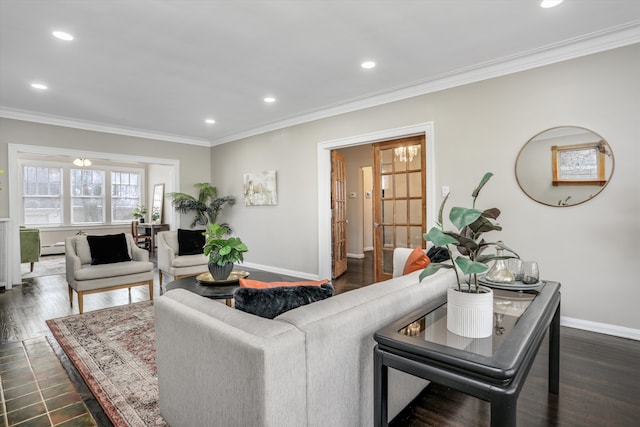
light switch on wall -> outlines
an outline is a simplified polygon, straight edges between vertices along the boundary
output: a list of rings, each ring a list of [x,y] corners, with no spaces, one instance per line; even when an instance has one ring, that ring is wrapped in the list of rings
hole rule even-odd
[[[449,193],[450,191],[449,186],[442,186],[441,189],[441,197],[446,197]]]

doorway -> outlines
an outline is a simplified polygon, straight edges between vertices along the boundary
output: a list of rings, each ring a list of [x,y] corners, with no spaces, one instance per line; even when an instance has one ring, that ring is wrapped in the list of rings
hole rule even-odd
[[[434,126],[432,121],[408,126],[320,142],[317,146],[318,200],[318,277],[330,277],[332,264],[331,225],[331,151],[337,149],[344,148],[390,140],[409,136],[424,135],[425,139],[426,172],[427,176],[426,187],[426,200],[427,228],[433,226],[436,215],[437,205],[435,201],[435,149]]]
[[[345,253],[343,243],[347,241],[347,271],[354,269],[354,274],[348,274],[348,285],[351,289],[391,278],[394,247],[425,246],[422,238],[426,225],[425,181],[426,177],[424,134],[372,144],[364,144],[332,151],[332,251],[333,279],[337,278],[345,271],[335,274],[336,265],[342,261]],[[368,278],[366,282],[352,282],[364,277]],[[341,230],[344,234],[336,236],[336,230]],[[342,172],[336,173],[338,166],[342,167]],[[346,210],[340,204],[345,200]]]

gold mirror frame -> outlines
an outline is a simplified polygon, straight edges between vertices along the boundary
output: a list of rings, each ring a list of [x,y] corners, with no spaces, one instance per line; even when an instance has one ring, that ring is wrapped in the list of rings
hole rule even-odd
[[[559,207],[575,206],[590,200],[602,192],[611,179],[615,164],[613,152],[607,141],[593,130],[577,126],[558,126],[540,132],[527,141],[521,149],[515,162],[515,175],[519,186],[528,197],[537,202],[548,206]]]

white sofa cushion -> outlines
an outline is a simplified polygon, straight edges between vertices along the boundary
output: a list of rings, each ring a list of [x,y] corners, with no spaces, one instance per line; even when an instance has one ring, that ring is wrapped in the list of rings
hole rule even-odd
[[[75,271],[74,275],[76,280],[91,280],[105,278],[128,275],[153,271],[153,263],[140,261],[128,261],[116,263],[95,265],[85,265],[79,270]]]

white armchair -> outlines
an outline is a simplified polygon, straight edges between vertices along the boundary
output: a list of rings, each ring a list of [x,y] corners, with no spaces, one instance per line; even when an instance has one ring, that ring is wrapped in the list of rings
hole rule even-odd
[[[162,290],[163,278],[163,274],[173,276],[174,280],[203,273],[208,271],[208,257],[203,254],[189,255],[179,255],[179,245],[177,231],[162,231],[157,234],[157,257],[160,286]]]
[[[93,265],[91,249],[86,235],[78,235],[65,238],[66,277],[68,284],[70,302],[73,306],[73,289],[78,294],[78,304],[79,312],[83,314],[83,295],[88,294],[126,288],[130,288],[134,286],[148,285],[150,298],[153,301],[153,290],[154,266],[149,260],[149,252],[136,246],[130,234],[124,234],[126,239],[128,256],[132,260],[119,262]]]

